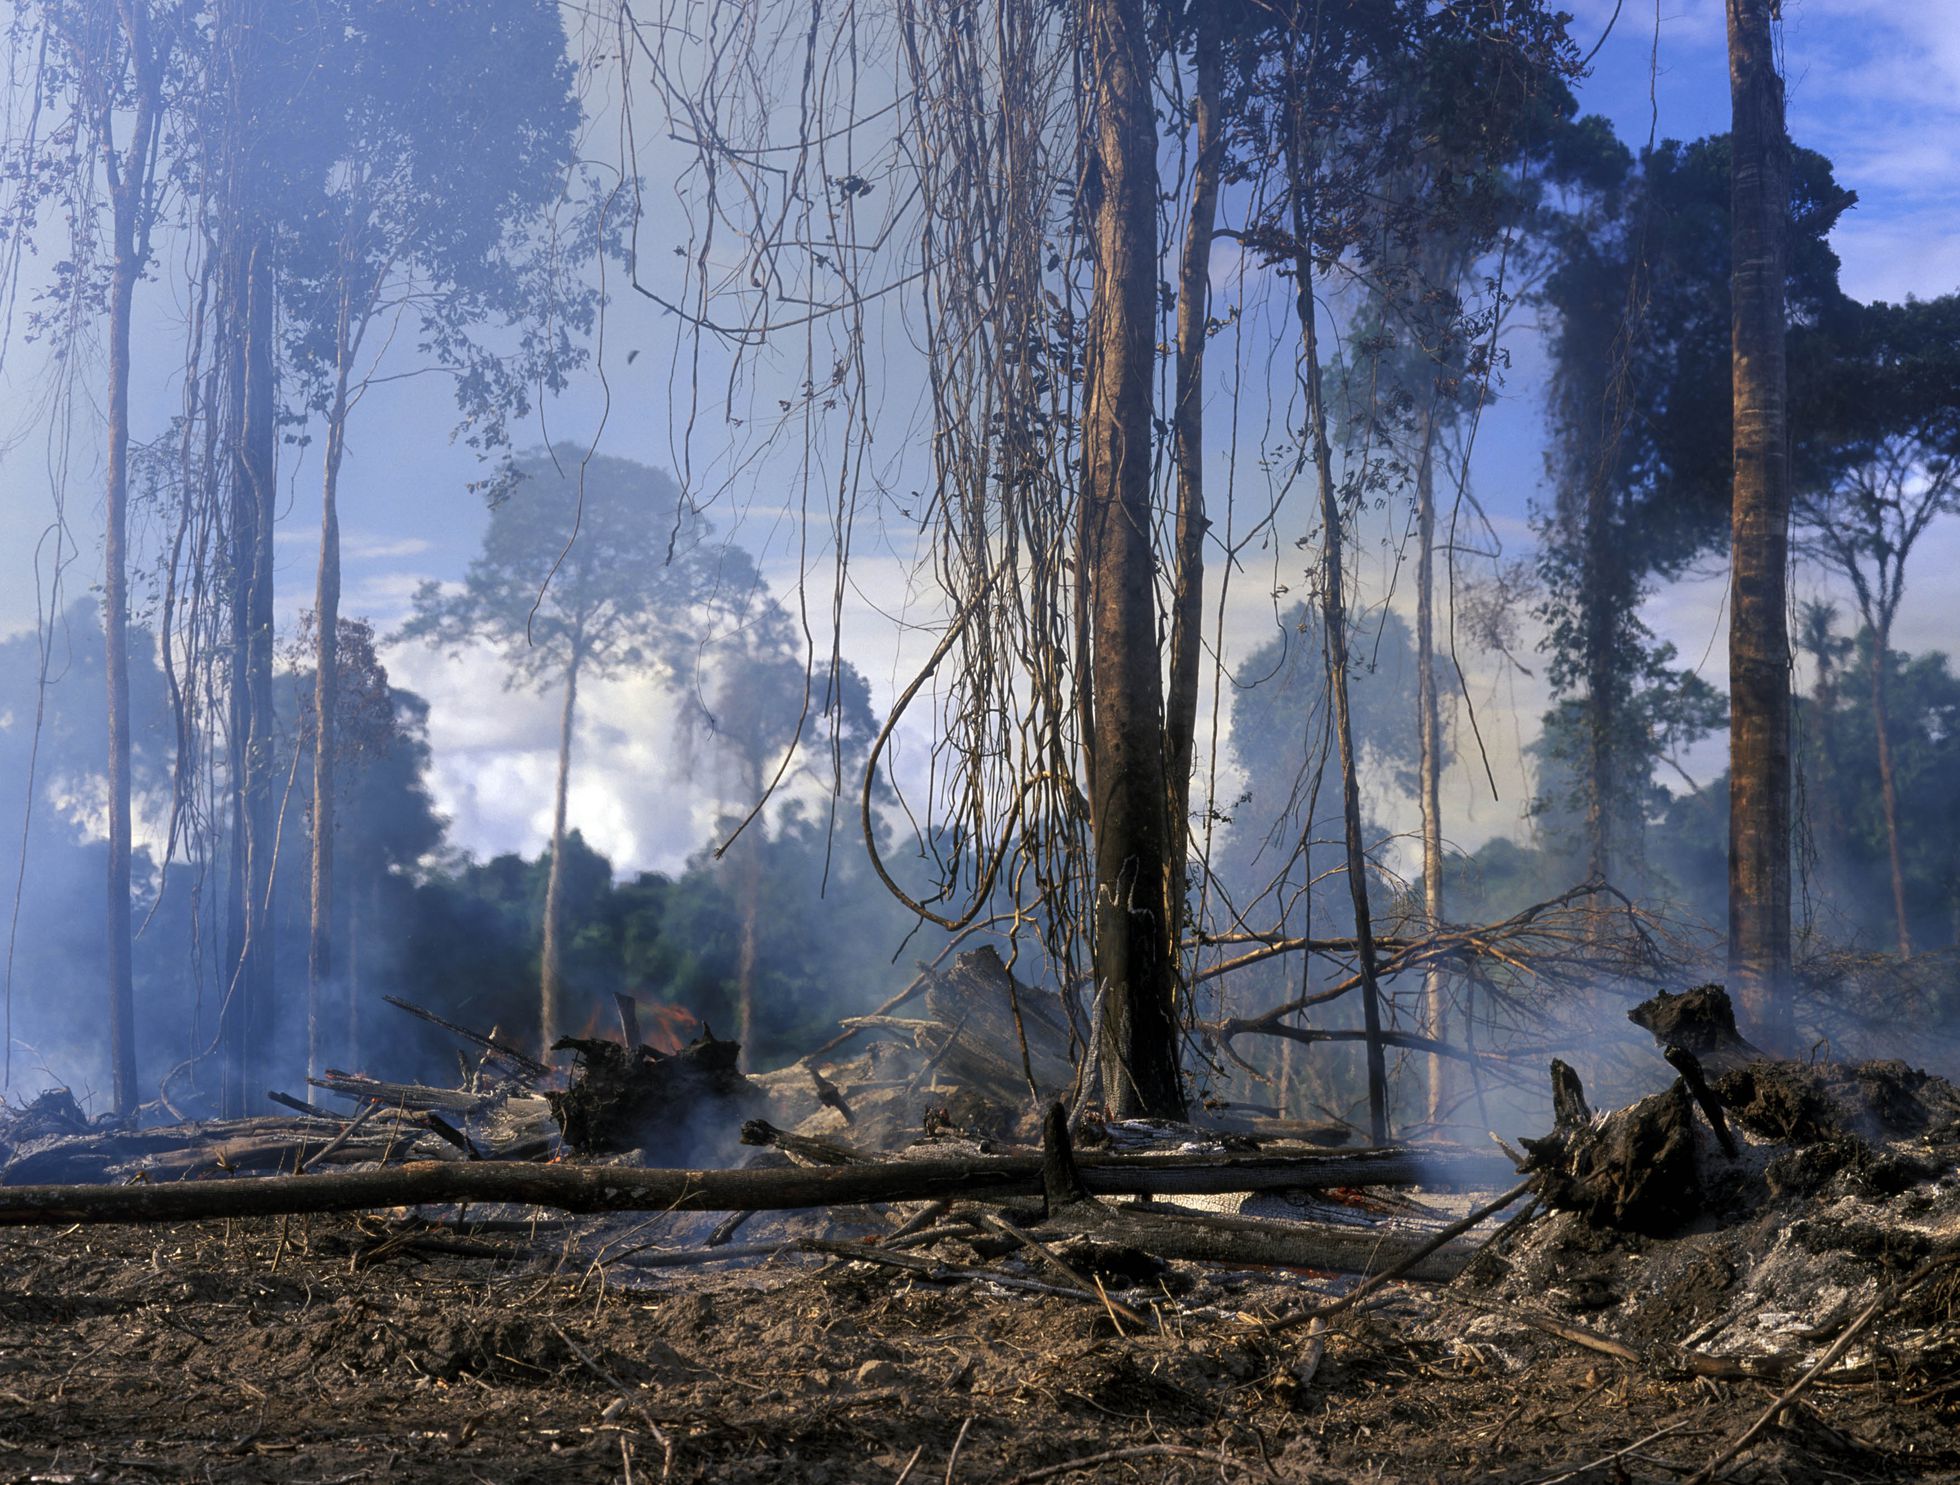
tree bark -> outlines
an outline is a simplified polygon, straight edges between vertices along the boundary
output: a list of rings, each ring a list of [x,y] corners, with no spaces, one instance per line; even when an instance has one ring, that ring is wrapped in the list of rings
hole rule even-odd
[[[1171,865],[1168,888],[1174,943],[1181,937],[1190,855],[1190,798],[1201,657],[1204,562],[1203,543],[1208,530],[1203,487],[1203,362],[1209,334],[1209,272],[1225,141],[1220,109],[1222,70],[1216,20],[1202,5],[1195,10],[1195,116],[1196,152],[1186,233],[1180,260],[1176,331],[1177,361],[1173,431],[1177,489],[1176,546],[1165,752],[1170,791]]]
[[[322,487],[322,519],[315,606],[317,644],[314,695],[314,755],[306,1015],[309,1078],[318,1076],[324,1064],[324,998],[332,972],[333,891],[338,688],[337,633],[341,579],[341,562],[337,491],[348,411],[348,303],[343,292],[337,320],[335,388],[328,423]]]
[[[1167,881],[1171,860],[1151,512],[1152,409],[1157,271],[1156,208],[1156,131],[1151,99],[1147,19],[1142,0],[1083,0],[1081,12],[1094,131],[1088,186],[1094,263],[1083,459],[1082,520],[1094,695],[1091,818],[1097,866],[1092,958],[1101,1010],[1098,1055],[1105,1099],[1112,1116],[1182,1118],[1186,1106],[1178,1068],[1176,963]]]
[[[1792,1032],[1788,994],[1791,963],[1790,840],[1791,732],[1786,588],[1790,510],[1785,391],[1785,246],[1790,168],[1782,83],[1776,71],[1772,34],[1773,0],[1726,0],[1732,98],[1733,374],[1732,618],[1730,639],[1731,761],[1728,975],[1753,1029],[1774,1049],[1786,1048]]]
[[[1432,932],[1441,925],[1445,908],[1440,804],[1441,738],[1434,642],[1435,532],[1434,470],[1435,412],[1433,402],[1424,422],[1416,485],[1418,564],[1417,576],[1418,758],[1424,913]],[[1433,965],[1424,974],[1423,1029],[1428,1038],[1447,1043],[1448,983],[1446,972]],[[1428,1068],[1427,1118],[1432,1128],[1442,1123],[1449,1105],[1449,1062],[1441,1056],[1431,1055]]]
[[[1377,1144],[1388,1139],[1385,1057],[1361,815],[1349,693],[1344,586],[1344,517],[1332,474],[1313,292],[1311,184],[1297,120],[1287,130],[1287,155],[1294,214],[1296,301],[1302,336],[1302,376],[1305,383],[1309,438],[1316,470],[1322,526],[1321,600],[1328,680],[1342,777],[1346,872],[1355,921],[1355,939],[1362,992],[1371,1134]]]
[[[1901,958],[1910,958],[1913,952],[1907,904],[1898,813],[1895,770],[1889,730],[1889,690],[1887,680],[1887,663],[1890,624],[1873,630],[1873,657],[1871,679],[1876,748],[1883,815],[1887,838],[1890,880],[1895,916],[1898,950]]]
[[[567,824],[568,786],[581,655],[576,639],[566,673],[556,783],[550,867],[548,873],[541,951],[540,1060],[550,1063],[553,1044],[559,1039],[563,998],[562,963],[564,864]]]

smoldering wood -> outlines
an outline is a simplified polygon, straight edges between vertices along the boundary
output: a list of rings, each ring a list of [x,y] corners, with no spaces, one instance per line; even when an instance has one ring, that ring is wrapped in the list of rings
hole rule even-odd
[[[1696,1101],[1725,1154],[1732,1160],[1738,1157],[1739,1152],[1720,1103],[1708,1083],[1699,1061],[1692,1052],[1677,1044],[1669,1044],[1663,1051],[1664,1059],[1679,1072],[1686,1086]]]
[[[343,1096],[380,1102],[416,1112],[432,1109],[466,1114],[480,1111],[501,1096],[501,1091],[483,1092],[388,1082],[330,1068],[318,1078],[308,1078],[309,1084]]]
[[[1693,1055],[1704,1069],[1718,1076],[1744,1064],[1768,1059],[1768,1054],[1742,1037],[1737,1030],[1733,1006],[1724,986],[1706,983],[1676,995],[1663,990],[1628,1012],[1628,1019],[1649,1032],[1660,1046],[1677,1045]]]
[[[588,1155],[644,1150],[683,1154],[691,1128],[703,1118],[720,1122],[766,1107],[766,1094],[739,1071],[740,1044],[705,1033],[680,1051],[669,1055],[645,1044],[631,1047],[607,1040],[564,1037],[552,1049],[573,1051],[577,1060],[567,1087],[544,1094],[571,1150]]]
[[[845,1206],[952,1198],[1008,1200],[1042,1193],[1042,1157],[1028,1156],[901,1160],[860,1165],[733,1170],[696,1170],[424,1160],[384,1169],[253,1179],[125,1186],[27,1185],[0,1187],[0,1226],[187,1221],[463,1202],[513,1202],[581,1213],[627,1211],[723,1212]],[[1094,1195],[1201,1195],[1284,1189],[1316,1189],[1443,1180],[1479,1183],[1505,1167],[1492,1157],[1457,1155],[1429,1158],[1401,1149],[1349,1153],[1131,1156],[1077,1162],[1084,1189]],[[1313,1258],[1264,1259],[1313,1265]]]
[[[743,1145],[777,1149],[800,1164],[808,1166],[831,1166],[857,1164],[887,1158],[848,1147],[839,1143],[801,1135],[779,1129],[766,1120],[756,1119],[743,1122],[739,1137]]]
[[[43,1136],[0,1152],[0,1187],[112,1181],[139,1172],[149,1178],[177,1178],[284,1169],[317,1163],[352,1164],[380,1160],[391,1153],[410,1154],[429,1131],[371,1103],[354,1119],[261,1117],[147,1129],[91,1128],[77,1134]],[[360,1139],[353,1138],[364,1116],[379,1113],[382,1119]]]
[[[1554,1120],[1555,1128],[1581,1128],[1592,1121],[1592,1112],[1585,1095],[1582,1083],[1576,1071],[1559,1058],[1553,1058],[1550,1064]]]
[[[1696,1153],[1692,1108],[1685,1084],[1678,1078],[1668,1090],[1585,1122],[1562,1120],[1546,1138],[1523,1140],[1540,1196],[1552,1207],[1579,1212],[1594,1226],[1654,1235],[1669,1234],[1701,1209],[1702,1188]],[[1576,1075],[1564,1067],[1564,1099],[1585,1103]]]

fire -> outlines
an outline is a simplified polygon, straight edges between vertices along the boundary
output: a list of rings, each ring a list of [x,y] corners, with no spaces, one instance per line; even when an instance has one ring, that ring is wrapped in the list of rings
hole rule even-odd
[[[698,1036],[702,1028],[701,1020],[684,1006],[662,1003],[649,1003],[635,997],[633,1002],[642,1044],[662,1053],[673,1054],[681,1050]],[[617,1040],[619,1027],[603,1008],[595,1007],[579,1035],[586,1040],[610,1036]]]
[[[642,1035],[644,1043],[666,1053],[676,1053],[697,1037],[701,1028],[701,1021],[685,1007],[669,1004],[640,1005]]]

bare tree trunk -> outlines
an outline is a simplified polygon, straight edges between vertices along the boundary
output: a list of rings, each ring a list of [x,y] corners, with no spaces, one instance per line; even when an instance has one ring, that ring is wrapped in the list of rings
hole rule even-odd
[[[153,42],[147,6],[125,7],[120,26],[133,93],[133,109],[127,146],[120,153],[114,144],[114,112],[105,94],[95,115],[96,140],[103,153],[111,201],[114,256],[108,310],[108,365],[103,617],[106,697],[108,820],[108,872],[105,921],[109,1042],[115,1110],[129,1115],[137,1106],[131,929],[131,727],[129,710],[127,509],[132,312],[135,288],[150,257],[149,216],[154,143],[159,126],[165,60]],[[115,67],[109,56],[79,60],[85,74],[96,69],[103,89]]]
[[[277,489],[276,454],[277,429],[273,241],[269,230],[256,232],[249,260],[243,447],[247,491],[255,507],[248,626],[248,706],[246,787],[249,908],[247,1082],[240,1091],[248,1106],[256,1106],[270,1065],[276,1027],[275,924],[270,901],[277,864],[275,857],[279,803],[276,781],[272,684],[275,642],[274,593],[274,535]]]
[[[761,849],[766,840],[764,819],[758,818],[752,822],[738,845],[740,927],[736,973],[737,1040],[741,1045],[740,1064],[743,1071],[752,1069],[756,983],[759,954],[759,921],[761,906]],[[747,799],[760,800],[763,796],[762,759],[752,753],[748,760]]]
[[[1621,585],[1612,579],[1625,570],[1625,556],[1612,550],[1611,503],[1603,455],[1590,475],[1586,491],[1582,594],[1583,658],[1586,675],[1586,794],[1585,835],[1588,851],[1587,873],[1592,880],[1611,881],[1618,869],[1616,743],[1620,722],[1621,679],[1614,640]],[[1589,915],[1593,932],[1604,926],[1601,914]]]
[[[568,786],[581,655],[576,640],[566,674],[555,796],[554,817],[542,936],[540,1022],[541,1060],[550,1061],[552,1045],[559,1039],[563,999],[562,961],[564,864],[567,829]]]
[[[1435,412],[1433,404],[1425,420],[1417,476],[1417,626],[1419,770],[1424,912],[1432,931],[1441,924],[1445,912],[1440,787],[1442,745],[1434,644],[1435,534],[1434,468]],[[1424,974],[1424,1033],[1436,1041],[1448,1041],[1448,980],[1440,966],[1430,966]],[[1429,1056],[1427,1118],[1432,1127],[1441,1124],[1449,1103],[1449,1059],[1436,1055]]]
[[[338,314],[336,384],[328,421],[322,490],[322,519],[315,606],[317,644],[314,695],[314,759],[306,1013],[309,1076],[318,1076],[325,1060],[323,999],[332,971],[333,888],[338,685],[337,632],[342,566],[336,492],[344,448],[348,377],[348,306],[344,292]]]
[[[109,308],[106,517],[103,615],[107,701],[108,866],[106,938],[109,1044],[116,1112],[129,1115],[138,1103],[134,1034],[131,884],[131,741],[128,660],[127,512],[127,467],[129,436],[130,330],[134,290],[143,267],[136,244],[135,215],[138,204],[127,183],[114,199],[115,258]]]
[[[1201,655],[1204,561],[1203,544],[1207,529],[1203,485],[1203,363],[1209,328],[1209,271],[1225,139],[1220,110],[1222,71],[1215,19],[1202,6],[1195,11],[1195,116],[1196,150],[1189,215],[1180,263],[1177,309],[1176,403],[1173,413],[1174,453],[1177,478],[1176,563],[1172,608],[1165,753],[1170,790],[1171,868],[1168,885],[1174,945],[1180,937],[1189,870],[1190,800]]]
[[[1887,656],[1889,645],[1889,624],[1883,629],[1873,628],[1874,650],[1871,677],[1873,708],[1881,798],[1887,837],[1890,877],[1899,954],[1903,958],[1911,957],[1913,951],[1907,906],[1899,824],[1894,761],[1889,733],[1889,701],[1887,677]]]
[[[1785,247],[1790,168],[1782,83],[1776,71],[1772,35],[1773,0],[1726,0],[1733,112],[1732,149],[1733,300],[1732,324],[1734,478],[1732,507],[1731,754],[1728,963],[1730,983],[1759,1039],[1772,1048],[1786,1047],[1792,1031],[1788,995],[1791,960],[1790,842],[1791,732],[1786,588],[1790,510],[1785,391]]]
[[[1354,914],[1365,1032],[1371,1136],[1378,1145],[1388,1140],[1385,1058],[1362,825],[1348,683],[1348,651],[1345,616],[1343,514],[1333,479],[1320,361],[1313,289],[1311,182],[1307,174],[1298,121],[1287,128],[1287,151],[1296,243],[1297,310],[1302,332],[1302,372],[1306,385],[1308,428],[1316,470],[1322,523],[1322,615],[1334,726],[1342,774],[1347,878]]]
[[[271,1039],[273,926],[269,906],[276,827],[273,779],[271,681],[273,650],[272,536],[276,490],[276,411],[271,339],[274,325],[270,233],[234,222],[225,275],[230,340],[227,379],[231,418],[228,479],[231,493],[231,636],[228,763],[232,821],[228,894],[231,917],[221,1022],[225,1056],[224,1109],[229,1116],[245,1113],[263,1079]]]
[[[367,878],[365,893],[356,893],[350,899],[347,920],[346,966],[343,979],[345,988],[345,1039],[344,1054],[350,1067],[362,1066],[362,1042],[360,1000],[364,988],[363,971],[366,961],[363,949],[365,937],[381,922],[380,877],[372,874]]]
[[[1089,589],[1094,708],[1091,817],[1096,857],[1093,963],[1102,1010],[1098,1053],[1105,1099],[1116,1117],[1183,1117],[1185,1102],[1178,1069],[1176,963],[1166,879],[1171,862],[1163,723],[1164,701],[1157,646],[1151,506],[1152,388],[1157,271],[1156,212],[1156,132],[1151,96],[1147,20],[1142,0],[1083,0],[1081,12],[1095,132],[1089,170],[1094,264],[1083,459],[1082,521],[1088,565],[1079,578]]]

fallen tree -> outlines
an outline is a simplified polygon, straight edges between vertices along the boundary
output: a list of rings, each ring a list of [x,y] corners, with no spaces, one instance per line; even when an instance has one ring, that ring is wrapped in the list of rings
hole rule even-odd
[[[706,1171],[483,1161],[423,1161],[392,1168],[314,1175],[117,1186],[21,1186],[0,1188],[0,1226],[179,1221],[344,1211],[439,1203],[515,1202],[576,1212],[772,1210],[956,1198],[1004,1200],[1043,1193],[1042,1159],[1031,1156],[896,1160],[856,1165]],[[1425,1155],[1391,1149],[1334,1153],[1131,1156],[1082,1161],[1081,1182],[1093,1194],[1170,1196],[1445,1181],[1469,1185],[1511,1177],[1510,1165],[1491,1155]]]

